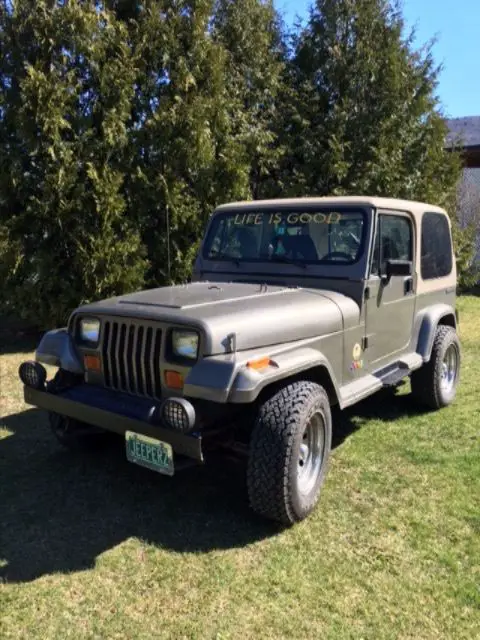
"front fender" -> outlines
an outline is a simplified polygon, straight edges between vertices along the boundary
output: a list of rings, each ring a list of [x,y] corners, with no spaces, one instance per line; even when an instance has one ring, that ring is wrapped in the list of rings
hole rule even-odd
[[[253,402],[264,388],[275,382],[286,379],[313,368],[318,367],[324,367],[328,373],[333,385],[337,398],[339,397],[339,390],[336,378],[330,364],[324,354],[310,347],[303,347],[284,353],[275,355],[272,359],[275,365],[261,372],[249,368],[245,366],[238,371],[232,386],[228,400],[233,403],[248,403]]]
[[[257,351],[246,352],[206,358],[193,367],[185,380],[184,393],[186,397],[201,398],[221,403],[252,403],[264,388],[273,383],[293,376],[316,367],[324,367],[332,382],[336,395],[340,397],[338,385],[336,378],[327,357],[318,349],[304,342],[303,344],[291,345],[265,353],[271,358],[272,365],[260,371],[247,367],[247,361],[257,359],[262,354]]]
[[[449,321],[446,323],[456,328],[456,318],[455,309],[450,305],[440,303],[427,308],[422,314],[419,334],[416,351],[422,357],[424,362],[429,362],[437,327],[441,320],[445,319]]]
[[[196,364],[190,371],[186,377],[183,392],[186,397],[202,399],[220,403],[227,403],[229,392],[239,366],[233,355],[224,355],[222,356],[213,356],[205,358]]]
[[[37,348],[35,355],[35,360],[41,363],[58,367],[75,374],[84,374],[84,368],[75,348],[67,329],[63,328],[61,329],[53,330],[46,333],[42,338]]]

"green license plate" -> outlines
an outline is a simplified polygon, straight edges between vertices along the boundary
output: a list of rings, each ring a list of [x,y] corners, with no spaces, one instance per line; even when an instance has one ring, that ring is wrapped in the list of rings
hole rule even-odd
[[[172,476],[174,474],[173,451],[171,445],[153,438],[134,432],[128,431],[125,433],[126,443],[126,453],[128,461],[132,462],[163,474]]]

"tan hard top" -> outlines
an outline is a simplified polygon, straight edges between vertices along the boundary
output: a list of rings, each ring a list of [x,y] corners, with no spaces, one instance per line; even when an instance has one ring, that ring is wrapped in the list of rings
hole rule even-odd
[[[413,201],[391,198],[364,196],[347,196],[313,197],[281,199],[261,200],[245,201],[228,203],[217,207],[216,211],[227,210],[231,208],[253,208],[265,206],[295,206],[307,204],[310,205],[337,205],[341,204],[370,206],[381,209],[405,211],[410,213],[414,216],[420,216],[426,211],[443,213],[446,214],[445,210],[437,206],[425,203]]]

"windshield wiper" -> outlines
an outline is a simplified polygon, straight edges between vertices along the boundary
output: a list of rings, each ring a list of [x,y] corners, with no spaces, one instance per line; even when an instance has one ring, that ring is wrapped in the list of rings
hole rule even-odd
[[[292,258],[282,255],[275,255],[271,257],[271,261],[276,262],[281,262],[287,264],[292,264],[301,268],[306,269],[307,269],[307,264],[304,262],[300,260]]]

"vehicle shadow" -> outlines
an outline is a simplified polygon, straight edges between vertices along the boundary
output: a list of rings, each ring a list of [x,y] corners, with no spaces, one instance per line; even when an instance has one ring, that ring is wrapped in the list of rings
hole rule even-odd
[[[49,430],[45,414],[36,408],[2,418],[0,424],[11,433],[0,440],[0,580],[12,582],[30,581],[46,574],[84,570],[92,567],[98,555],[131,537],[139,538],[151,544],[181,552],[198,552],[237,547],[278,534],[282,527],[256,517],[248,507],[245,479],[245,461],[232,459],[214,460],[214,464],[186,469],[170,479],[126,462],[122,438],[113,438],[108,447],[88,454],[66,452],[55,441]],[[338,446],[367,420],[373,409],[364,403],[354,411],[345,412],[336,424],[334,446]],[[405,414],[405,397],[389,403],[375,403],[375,416],[389,420]]]
[[[98,451],[78,454],[63,450],[50,433],[44,413],[35,408],[1,419],[0,425],[12,433],[0,441],[0,580],[14,582],[29,581],[46,574],[84,570],[92,567],[98,555],[131,537],[136,537],[153,544],[178,551],[203,552],[219,548],[241,547],[253,541],[274,535],[280,531],[279,527],[254,516],[250,511],[247,502],[243,462],[232,460],[183,470],[171,479],[126,462],[122,438],[113,437],[107,446]]]
[[[402,418],[411,417],[424,413],[427,409],[420,407],[411,394],[398,394],[401,387],[396,388],[384,388],[366,399],[343,411],[334,413],[334,428],[332,440],[332,449],[340,446],[345,440],[359,429],[367,426],[368,421],[372,419],[381,420],[387,422]]]

